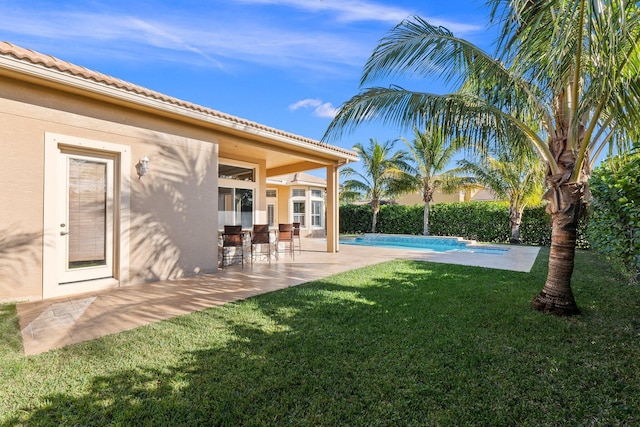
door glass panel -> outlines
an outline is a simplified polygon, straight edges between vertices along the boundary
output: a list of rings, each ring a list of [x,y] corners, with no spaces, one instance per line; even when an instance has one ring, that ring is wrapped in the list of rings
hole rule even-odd
[[[219,229],[226,225],[242,225],[243,228],[248,229],[252,228],[253,224],[253,189],[231,188],[220,187],[218,191],[218,219]]]
[[[224,225],[234,225],[234,213],[233,209],[234,207],[232,202],[233,198],[233,188],[224,188],[220,187],[218,194],[218,225],[221,230]]]
[[[241,224],[243,229],[249,229],[253,227],[253,189],[242,189],[238,188],[235,189],[236,199],[236,224]]]
[[[270,226],[274,226],[275,222],[275,205],[271,204],[268,204],[267,207],[267,211],[268,225]]]
[[[72,269],[76,268],[106,265],[107,259],[106,227],[107,223],[107,164],[102,162],[73,158],[69,158],[68,193],[68,246],[68,268]]]

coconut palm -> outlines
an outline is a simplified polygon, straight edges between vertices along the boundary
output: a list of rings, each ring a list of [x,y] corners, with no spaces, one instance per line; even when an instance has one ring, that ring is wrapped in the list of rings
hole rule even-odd
[[[474,160],[463,159],[458,162],[458,169],[475,177],[476,182],[493,191],[496,196],[509,201],[509,215],[511,231],[510,243],[520,243],[520,227],[524,210],[528,206],[540,203],[543,194],[545,170],[544,165],[532,150],[526,150],[521,154],[513,151],[499,150],[493,150],[497,152],[487,153]]]
[[[361,172],[351,167],[346,167],[341,170],[341,175],[347,179],[343,183],[343,198],[348,199],[353,199],[355,195],[362,196],[370,200],[373,215],[371,232],[376,233],[377,218],[381,201],[387,198],[391,198],[404,188],[402,171],[408,168],[406,152],[402,151],[394,151],[395,141],[390,141],[380,144],[374,139],[370,139],[367,147],[358,142],[352,149],[358,154],[363,165]]]
[[[466,183],[462,179],[452,175],[445,170],[459,149],[457,143],[449,143],[438,129],[427,129],[421,132],[414,127],[414,134],[415,138],[411,141],[402,138],[408,149],[409,154],[412,158],[413,164],[410,169],[406,171],[406,182],[405,186],[413,191],[420,191],[424,202],[423,217],[423,235],[429,235],[429,206],[433,199],[434,192],[438,189],[448,192],[455,191]]]
[[[445,28],[434,26],[417,16],[401,22],[381,40],[366,64],[361,81],[363,90],[344,104],[328,128],[325,138],[335,138],[366,121],[377,120],[389,126],[420,127],[433,123],[455,136],[463,136],[473,143],[490,145],[494,141],[508,141],[514,147],[531,144],[547,166],[546,180],[549,190],[545,195],[552,220],[552,240],[547,279],[542,290],[533,300],[534,308],[562,315],[579,313],[571,287],[575,253],[577,224],[589,197],[587,182],[590,172],[590,154],[597,153],[606,145],[613,144],[624,150],[628,135],[640,118],[640,6],[631,1],[571,0],[487,0],[491,10],[491,22],[503,25],[498,37],[496,55],[490,55],[468,41],[456,37]],[[443,77],[446,82],[457,85],[457,91],[441,95],[408,90],[398,87],[365,87],[376,79],[403,76]]]

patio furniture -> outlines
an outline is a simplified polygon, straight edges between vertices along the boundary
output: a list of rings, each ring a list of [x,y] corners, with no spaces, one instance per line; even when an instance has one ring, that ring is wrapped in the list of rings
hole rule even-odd
[[[244,265],[244,233],[241,225],[225,225],[222,235],[222,269],[224,269],[225,264],[225,260],[229,258],[232,259],[236,256],[239,248],[240,248],[241,264],[243,269]],[[233,252],[233,256],[229,256],[229,252]],[[233,251],[229,250],[233,247]]]
[[[293,225],[293,238],[298,240],[298,245],[299,253],[301,253],[301,245],[300,226],[301,222],[294,222]]]
[[[279,224],[277,246],[279,251],[280,242],[286,246],[288,243],[289,247],[289,251],[292,259],[295,259],[294,254],[293,226],[293,224]]]
[[[272,252],[271,245],[271,240],[270,235],[271,235],[268,224],[254,224],[251,236],[251,260],[253,263],[254,257],[254,246],[259,245],[262,249],[266,245],[268,250],[267,255],[270,265]]]

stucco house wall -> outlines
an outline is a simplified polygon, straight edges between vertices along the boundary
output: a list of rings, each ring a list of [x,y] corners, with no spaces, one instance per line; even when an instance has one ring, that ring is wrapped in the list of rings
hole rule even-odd
[[[325,212],[326,208],[325,204],[324,195],[326,191],[326,179],[305,173],[290,174],[271,177],[267,180],[267,189],[277,190],[277,210],[276,223],[292,223],[294,218],[293,205],[294,201],[303,201],[305,204],[305,217],[304,224],[301,228],[301,233],[303,237],[323,237],[325,233]],[[322,209],[320,225],[316,225],[312,224],[312,201],[322,202]],[[304,190],[304,197],[294,197],[293,192],[294,188],[296,190]],[[319,198],[312,195],[314,190],[321,192],[322,196]]]
[[[435,190],[431,204],[464,201],[464,195],[459,192],[449,194],[441,192],[440,190]],[[412,193],[403,195],[396,198],[395,201],[397,204],[409,206],[419,204],[423,204],[422,195],[416,192],[417,193]]]
[[[330,177],[330,202],[337,206],[337,170],[343,164],[358,159],[355,153],[169,97],[5,42],[0,42],[0,183],[0,301],[35,300],[217,271],[218,260],[218,189],[225,180],[219,177],[218,166],[223,163],[248,165],[254,172],[253,222],[265,222],[267,217],[266,182],[268,176],[324,167]],[[91,163],[92,159],[114,173],[105,179],[105,194],[113,194],[100,209],[110,212],[107,229],[113,233],[112,245],[105,252],[113,256],[110,275],[90,279],[60,268],[66,264],[61,244],[70,232],[61,219],[60,210],[68,210],[71,188],[68,183],[70,163]],[[337,251],[337,229],[336,225],[327,240],[327,252]],[[142,158],[149,158],[149,172],[139,178],[137,166]],[[78,269],[81,273],[103,267],[89,265]],[[337,224],[337,214],[330,218],[332,224]]]
[[[452,193],[444,193],[439,189],[434,192],[432,203],[430,204],[472,201],[494,201],[499,199],[490,190],[482,188],[477,189],[470,189]],[[396,204],[410,206],[418,204],[423,204],[422,195],[416,192],[416,193],[405,194],[395,199]]]
[[[126,175],[130,181],[129,210],[130,230],[119,230],[130,235],[129,284],[179,277],[200,272],[214,271],[216,267],[216,224],[217,199],[213,196],[217,187],[217,146],[215,138],[199,129],[174,123],[169,130],[164,121],[135,111],[102,104],[86,98],[70,96],[48,89],[0,77],[0,136],[3,154],[0,158],[0,181],[6,184],[0,194],[0,222],[5,242],[17,244],[0,263],[0,281],[3,301],[20,298],[35,299],[42,297],[43,268],[43,248],[52,244],[44,239],[57,231],[43,229],[45,180],[45,156],[45,140],[48,133],[80,139],[123,145],[130,148],[130,162]],[[136,175],[135,162],[144,156],[150,159],[150,172],[140,179]]]

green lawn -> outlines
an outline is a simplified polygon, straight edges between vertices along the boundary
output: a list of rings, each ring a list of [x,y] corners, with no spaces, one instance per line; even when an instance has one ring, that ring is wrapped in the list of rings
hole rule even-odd
[[[196,313],[32,357],[22,356],[13,306],[0,306],[0,425],[230,425],[380,426],[441,425],[530,426],[640,425],[640,288],[628,284],[600,258],[591,252],[578,252],[573,291],[584,314],[571,318],[559,318],[535,312],[529,304],[544,282],[548,250],[543,249],[531,274],[409,261],[390,262]]]

